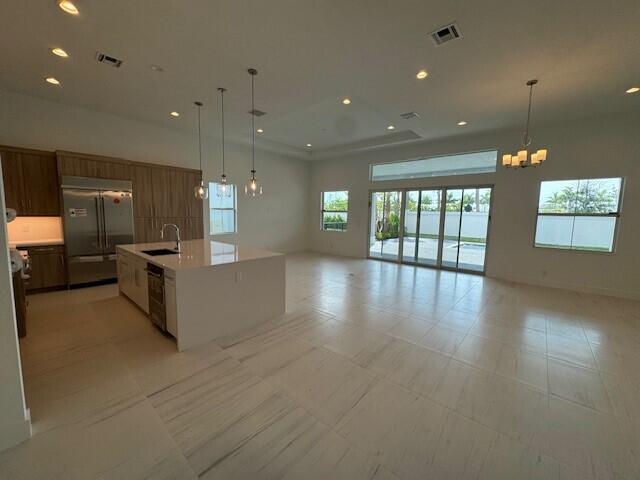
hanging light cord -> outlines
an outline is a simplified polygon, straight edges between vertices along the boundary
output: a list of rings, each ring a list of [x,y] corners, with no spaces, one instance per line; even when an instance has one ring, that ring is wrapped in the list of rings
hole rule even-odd
[[[531,144],[531,140],[529,136],[529,130],[531,113],[532,103],[532,93],[533,87],[536,83],[529,82],[530,91],[529,94],[529,100],[527,118],[525,131],[523,137],[523,147],[527,147]]]
[[[251,85],[252,107],[252,178],[255,178],[255,114],[254,91],[254,80],[255,74],[251,73]]]
[[[200,169],[202,172],[202,157],[201,136],[201,106],[200,102],[195,103],[198,107],[198,135],[199,151],[199,155]]]
[[[222,143],[222,175],[225,176],[225,127],[224,104],[224,96],[225,88],[219,88],[221,95],[221,111]]]

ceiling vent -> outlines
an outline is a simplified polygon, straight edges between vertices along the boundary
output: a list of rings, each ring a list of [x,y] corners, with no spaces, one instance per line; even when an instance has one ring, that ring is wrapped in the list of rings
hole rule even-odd
[[[412,112],[407,112],[400,115],[400,117],[406,120],[417,118],[421,117],[420,116],[417,112],[411,111]]]
[[[258,110],[259,109],[253,109],[247,112],[247,113],[251,114],[257,117],[260,117],[266,115],[266,112]]]
[[[100,52],[97,52],[95,57],[98,62],[102,63],[118,68],[122,65],[123,61],[113,57]]]
[[[429,34],[436,45],[440,45],[447,42],[460,38],[461,34],[459,29],[455,23],[452,23],[448,25],[437,29]]]

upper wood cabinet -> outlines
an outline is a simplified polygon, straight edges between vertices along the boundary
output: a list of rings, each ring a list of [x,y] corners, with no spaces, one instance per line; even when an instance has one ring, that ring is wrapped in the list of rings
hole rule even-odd
[[[124,180],[130,180],[132,176],[132,163],[124,160],[102,157],[91,155],[85,155],[77,153],[57,151],[58,166],[58,170],[61,176],[65,175],[96,178]]]
[[[2,163],[2,170],[3,174],[5,199],[6,207],[15,209],[21,216],[27,207],[24,192],[23,171],[21,167],[20,155],[11,151],[0,151]]]
[[[202,218],[203,209],[203,205],[206,201],[196,198],[194,194],[194,187],[200,183],[202,177],[200,172],[184,172],[183,180],[185,181],[185,185],[184,189],[187,206],[187,210],[186,217],[195,217]],[[216,192],[209,192],[211,194]]]
[[[136,241],[158,241],[158,233],[162,223],[171,218],[191,237],[202,237],[201,221],[205,202],[194,197],[194,188],[200,181],[201,175],[200,171],[135,162],[114,158],[63,151],[47,152],[0,146],[7,207],[16,209],[19,215],[50,215],[57,216],[61,214],[59,177],[74,176],[132,181],[134,218],[155,220],[150,222],[136,222]],[[192,222],[186,219],[198,220]]]
[[[133,204],[134,208],[134,217],[138,218],[147,217],[153,217],[153,187],[152,168],[145,166],[136,166],[138,165],[132,167]]]
[[[60,216],[60,196],[56,160],[54,153],[17,149],[0,149],[0,154],[2,158],[2,166],[4,178],[5,196],[7,207],[14,208],[21,216]]]

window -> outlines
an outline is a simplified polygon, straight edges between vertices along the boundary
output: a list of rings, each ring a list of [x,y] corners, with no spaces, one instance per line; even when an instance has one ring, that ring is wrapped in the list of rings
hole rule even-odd
[[[371,165],[370,174],[372,181],[379,181],[421,178],[443,176],[491,173],[496,171],[497,157],[497,150],[423,158],[400,162]]]
[[[209,185],[210,225],[210,235],[231,234],[236,233],[236,222],[237,206],[236,189],[235,185],[227,185],[228,191],[223,194],[220,191],[220,185],[212,181]]]
[[[348,191],[334,191],[330,192],[322,192],[322,230],[329,231],[346,231],[347,227],[348,209]]]
[[[535,246],[540,247],[604,252],[613,252],[616,226],[620,211],[622,184],[622,178],[602,178],[598,179],[547,181],[541,182],[535,239]]]

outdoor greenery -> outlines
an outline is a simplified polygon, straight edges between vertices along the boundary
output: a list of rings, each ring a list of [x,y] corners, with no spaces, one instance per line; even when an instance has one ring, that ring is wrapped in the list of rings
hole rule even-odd
[[[348,198],[335,198],[331,200],[324,203],[324,210],[327,211],[348,211]]]
[[[323,211],[323,230],[345,231],[347,227],[348,203],[348,192],[323,192],[323,203],[322,207]]]
[[[619,189],[607,182],[589,181],[578,182],[574,185],[568,185],[558,191],[553,192],[545,201],[542,207],[542,211],[546,213],[605,213],[617,210],[618,190]]]
[[[376,197],[376,207],[377,217],[375,237],[378,241],[399,237],[400,221],[400,196],[394,192],[380,193]],[[463,192],[462,207],[465,212],[488,212],[490,203],[491,193],[490,189],[475,189]],[[441,198],[441,191],[438,190],[431,194],[423,193],[420,197],[420,212],[440,212]],[[460,197],[448,190],[445,202],[445,212],[459,212],[461,207]],[[418,212],[418,195],[406,194],[407,211]],[[405,236],[411,236],[405,228]]]
[[[346,218],[339,214],[333,214],[325,213],[323,219],[323,230],[335,230],[342,231],[346,230],[347,222]]]

